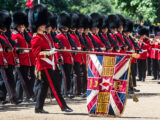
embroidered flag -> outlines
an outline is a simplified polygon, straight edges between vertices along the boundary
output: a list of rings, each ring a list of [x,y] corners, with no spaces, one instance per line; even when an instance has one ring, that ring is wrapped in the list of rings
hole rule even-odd
[[[33,0],[28,0],[26,4],[24,4],[30,8],[34,7],[33,6]]]
[[[123,112],[126,101],[128,89],[128,82],[130,61],[130,56],[128,55],[117,56],[113,55],[99,55],[91,54],[90,56],[89,54],[88,67],[88,75],[87,94],[87,105],[88,111],[90,116],[94,115],[113,116],[120,116]]]

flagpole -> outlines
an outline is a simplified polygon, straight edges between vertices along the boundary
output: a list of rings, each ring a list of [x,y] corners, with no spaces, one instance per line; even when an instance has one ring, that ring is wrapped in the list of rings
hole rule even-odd
[[[38,0],[38,4],[40,4],[40,0]]]

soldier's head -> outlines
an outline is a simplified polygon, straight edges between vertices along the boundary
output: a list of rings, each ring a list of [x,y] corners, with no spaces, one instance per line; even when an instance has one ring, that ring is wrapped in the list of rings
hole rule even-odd
[[[108,20],[107,24],[108,22],[108,27],[111,33],[114,34],[117,32],[117,28],[119,27],[118,20],[118,19],[117,15],[114,15],[112,14],[108,16]]]
[[[77,30],[79,34],[83,34],[85,26],[85,15],[83,14],[79,14],[79,20]]]
[[[57,21],[57,25],[59,30],[63,33],[69,32],[68,31],[71,25],[71,18],[69,14],[67,13],[62,13],[60,14],[59,15]]]
[[[46,31],[47,33],[51,33],[51,31],[54,32],[57,30],[57,15],[52,12],[49,11],[48,13],[49,21],[46,27]]]
[[[22,32],[23,33],[25,29],[28,24],[28,18],[26,13],[22,11],[17,11],[13,13],[12,18],[12,25],[11,23],[12,28],[13,28],[19,32]]]
[[[106,16],[102,16],[102,20],[103,18],[102,23],[101,28],[100,28],[102,33],[105,34],[108,32],[108,17]]]
[[[126,19],[125,22],[123,30],[123,33],[127,36],[129,36],[130,33],[133,32],[133,23],[130,19]]]
[[[79,17],[77,13],[71,13],[70,16],[71,23],[70,27],[70,31],[73,32],[75,32],[77,30],[79,22]]]
[[[99,30],[99,29],[101,26],[102,21],[101,16],[99,13],[93,13],[91,14],[92,22],[92,26],[91,30],[93,34],[98,34]]]
[[[125,20],[126,20],[121,14],[117,14],[118,20],[118,30],[121,34],[123,31],[123,29],[125,24]]]
[[[138,33],[140,36],[140,40],[144,39],[146,36],[149,36],[149,27],[147,26],[141,26],[138,31]]]
[[[30,28],[32,33],[36,33],[37,32],[42,34],[45,30],[46,28],[47,23],[48,25],[48,19],[49,21],[48,16],[48,10],[46,6],[42,4],[37,4],[39,5],[35,5],[33,8],[32,7],[29,11],[28,19]]]
[[[0,32],[6,32],[8,28],[9,29],[10,29],[11,21],[11,16],[9,12],[4,10],[2,11],[0,11]]]
[[[89,33],[90,29],[92,26],[92,20],[91,16],[87,15],[85,15],[84,18],[84,33],[87,35]]]

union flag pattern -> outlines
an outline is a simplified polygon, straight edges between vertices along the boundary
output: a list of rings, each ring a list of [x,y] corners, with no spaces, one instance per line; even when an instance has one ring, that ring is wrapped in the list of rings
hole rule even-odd
[[[88,111],[90,115],[96,115],[115,116],[120,116],[123,112],[126,100],[126,94],[128,91],[128,80],[130,61],[130,56],[128,55],[122,55],[118,56],[112,55],[99,55],[91,54],[90,56],[89,54],[88,65],[88,75],[87,94],[87,105]]]

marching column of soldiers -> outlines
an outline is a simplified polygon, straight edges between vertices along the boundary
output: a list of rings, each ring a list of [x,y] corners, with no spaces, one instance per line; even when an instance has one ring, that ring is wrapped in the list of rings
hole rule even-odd
[[[139,58],[133,58],[131,61],[131,75],[129,87],[129,93],[133,91],[133,86],[136,87],[136,81],[145,81],[147,72],[149,76],[153,75],[153,80],[159,79],[160,75],[159,76],[160,44],[160,27],[155,25],[147,26],[135,24],[129,19],[119,14],[103,15],[96,13],[92,13],[91,15],[87,15],[78,13],[62,13],[58,15],[48,10],[46,6],[42,4],[40,4],[24,11],[17,11],[12,14],[5,10],[0,11],[0,85],[0,100],[3,105],[9,102],[12,104],[19,104],[22,102],[36,102],[35,107],[35,113],[48,113],[43,108],[46,96],[50,95],[56,99],[62,111],[69,112],[74,111],[69,107],[68,107],[63,97],[67,97],[71,99],[77,96],[83,98],[87,96],[87,61],[86,54],[65,52],[55,52],[55,49],[82,51],[104,52],[123,53],[131,54],[134,53],[139,53]],[[140,90],[134,89],[137,93]],[[138,80],[135,79],[138,75]],[[133,79],[133,85],[131,84]]]

